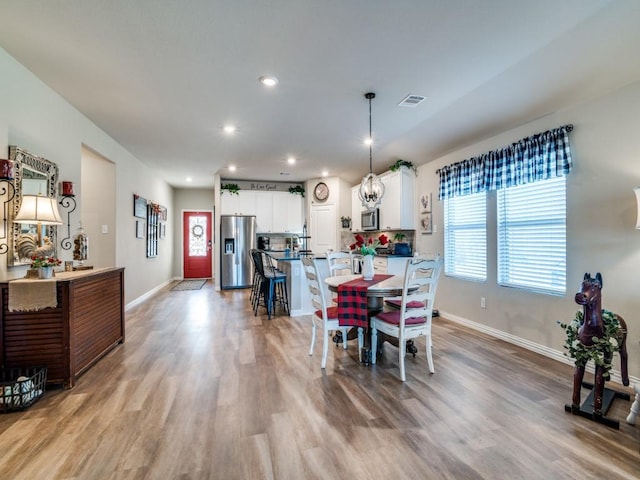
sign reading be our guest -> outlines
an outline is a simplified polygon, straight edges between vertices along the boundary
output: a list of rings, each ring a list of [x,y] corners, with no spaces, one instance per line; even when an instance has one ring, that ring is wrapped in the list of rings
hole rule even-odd
[[[221,179],[222,184],[230,182],[237,184],[240,190],[269,191],[277,191],[288,192],[290,187],[303,186],[305,185],[301,183],[273,182],[250,181],[238,180]]]

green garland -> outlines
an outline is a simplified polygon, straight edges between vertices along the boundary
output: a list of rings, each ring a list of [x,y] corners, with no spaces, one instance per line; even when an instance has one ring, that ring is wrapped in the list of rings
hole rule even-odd
[[[586,346],[581,343],[578,338],[578,331],[583,322],[583,310],[578,310],[574,319],[567,324],[559,322],[560,327],[564,329],[567,336],[564,347],[566,349],[565,356],[574,359],[576,367],[585,367],[589,360],[593,361],[595,365],[603,367],[603,376],[606,381],[610,378],[609,373],[612,367],[611,359],[614,353],[619,351],[620,347],[619,340],[620,328],[620,324],[615,314],[602,308],[602,317],[604,329],[602,338],[594,337],[592,339],[594,343],[592,346]]]
[[[417,174],[417,170],[415,166],[414,166],[412,162],[403,160],[399,158],[396,162],[389,167],[390,171],[394,172],[398,170],[402,167],[405,167],[413,171],[416,176]]]
[[[287,190],[292,194],[298,194],[302,196],[304,199],[305,195],[305,191],[304,187],[300,186],[292,186]]]
[[[239,195],[239,191],[240,189],[238,185],[233,183],[229,183],[225,184],[221,184],[221,195],[226,190],[231,194]]]

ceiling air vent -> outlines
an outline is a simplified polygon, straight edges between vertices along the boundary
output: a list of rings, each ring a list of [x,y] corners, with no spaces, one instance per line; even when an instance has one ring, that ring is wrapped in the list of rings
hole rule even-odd
[[[426,97],[422,96],[409,94],[398,104],[398,106],[403,107],[411,107],[411,108],[415,107],[425,100]]]

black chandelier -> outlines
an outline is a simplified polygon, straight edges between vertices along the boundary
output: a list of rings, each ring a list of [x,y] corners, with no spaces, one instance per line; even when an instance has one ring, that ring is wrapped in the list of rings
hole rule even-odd
[[[372,172],[372,147],[373,143],[372,130],[371,100],[376,97],[374,92],[365,93],[365,97],[369,102],[369,136],[368,140],[369,146],[369,173],[362,179],[358,194],[363,206],[369,211],[372,211],[380,205],[385,189],[384,185],[379,177]]]

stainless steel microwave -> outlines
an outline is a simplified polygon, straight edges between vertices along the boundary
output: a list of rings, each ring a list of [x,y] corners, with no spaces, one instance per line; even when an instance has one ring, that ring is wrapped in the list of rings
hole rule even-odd
[[[361,213],[361,226],[362,230],[379,230],[379,209],[374,209],[374,210]]]

